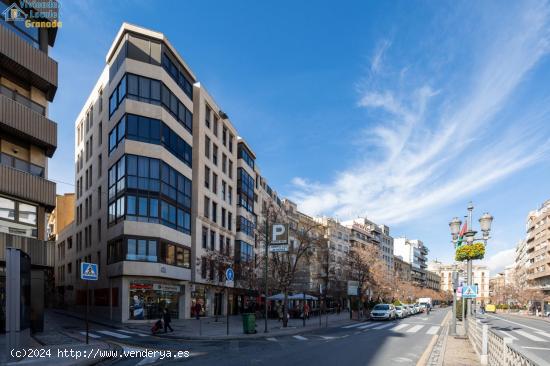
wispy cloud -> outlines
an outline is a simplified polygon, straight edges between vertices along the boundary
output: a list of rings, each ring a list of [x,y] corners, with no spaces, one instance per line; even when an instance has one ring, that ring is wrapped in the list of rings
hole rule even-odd
[[[405,89],[401,80],[409,73],[396,72],[397,80],[383,83],[373,81],[371,74],[366,85],[362,85],[358,105],[376,116],[379,123],[372,124],[370,120],[360,138],[371,148],[370,152],[358,151],[362,156],[342,171],[336,173],[333,182],[312,182],[302,177],[293,180],[295,187],[292,197],[305,212],[312,214],[328,214],[346,218],[366,215],[389,224],[403,222],[414,216],[425,214],[436,208],[488,187],[502,179],[548,156],[550,149],[550,132],[545,117],[550,110],[547,103],[522,105],[521,113],[512,113],[507,109],[516,99],[531,71],[550,50],[550,9],[546,2],[531,2],[520,11],[509,16],[509,21],[500,24],[501,28],[491,29],[491,36],[471,49],[468,61],[473,67],[457,71],[449,70],[449,79],[460,79],[461,83],[448,87],[444,79],[434,85],[432,75],[415,75],[415,80],[423,80]],[[390,42],[384,41],[378,46],[371,64],[371,72],[378,72]]]

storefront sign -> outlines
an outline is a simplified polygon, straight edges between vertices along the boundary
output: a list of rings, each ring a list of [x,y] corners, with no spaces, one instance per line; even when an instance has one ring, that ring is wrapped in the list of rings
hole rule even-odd
[[[137,289],[144,290],[149,290],[153,289],[153,285],[152,284],[140,283],[131,283],[130,285],[130,289],[134,289],[139,290]]]
[[[180,286],[174,285],[157,284],[153,284],[153,289],[157,291],[176,292],[180,292]]]

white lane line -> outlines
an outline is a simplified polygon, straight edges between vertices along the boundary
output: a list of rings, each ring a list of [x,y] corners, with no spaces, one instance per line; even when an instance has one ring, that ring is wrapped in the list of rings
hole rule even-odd
[[[542,331],[538,331],[537,333],[546,337],[549,337],[550,339],[550,333]]]
[[[130,336],[117,333],[109,331],[103,330],[101,331],[96,331],[99,333],[110,336],[121,339],[131,338]]]
[[[267,338],[266,339],[266,340],[273,341],[277,341],[277,339],[273,337],[269,337]]]
[[[130,334],[134,334],[142,337],[146,337],[149,335],[141,333],[132,331],[118,329],[118,330],[116,331],[125,333]]]
[[[510,335],[510,331],[507,331],[501,330],[502,333],[506,335],[505,336],[514,340],[518,340],[518,338],[514,336],[511,333]]]
[[[377,325],[380,323],[373,323],[375,322],[372,323],[358,327],[357,329],[366,329]]]
[[[545,342],[546,340],[531,334],[526,332],[522,330],[513,330],[513,332],[534,341],[539,342]]]
[[[89,333],[89,337],[92,338],[96,338],[94,339],[100,338],[102,337],[93,333]],[[86,333],[84,330],[84,332],[80,332],[80,334],[84,335],[85,337]]]
[[[394,331],[398,331],[410,325],[411,324],[404,323],[402,324],[400,324],[390,330]]]
[[[328,336],[321,336],[321,338],[325,340],[330,340],[335,339],[338,337]]]
[[[392,322],[392,323],[385,324],[372,328],[372,329],[376,330],[383,329],[394,325],[396,324]]]
[[[414,326],[407,331],[407,333],[415,333],[419,331],[420,329],[424,327],[424,325],[416,325]]]
[[[526,346],[522,346],[522,348],[529,349],[542,350],[546,350],[550,351],[550,348],[538,347],[532,347]]]
[[[353,324],[342,327],[343,329],[347,329],[354,328],[365,324],[363,323],[356,323],[354,324]]]
[[[298,335],[294,335],[293,338],[303,341],[308,340],[308,338]]]
[[[537,331],[541,331],[541,329],[536,328],[529,326],[516,322],[509,320],[493,315],[491,315],[487,314],[488,317],[494,318],[508,322],[513,324],[518,325],[524,328],[528,328]]]
[[[434,326],[430,327],[426,333],[432,335],[436,334],[438,331],[440,327],[438,326]]]

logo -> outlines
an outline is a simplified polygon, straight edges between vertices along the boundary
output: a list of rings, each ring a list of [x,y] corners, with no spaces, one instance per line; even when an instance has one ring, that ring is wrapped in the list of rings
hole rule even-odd
[[[27,19],[28,15],[15,3],[13,3],[13,4],[5,9],[2,13],[4,15],[5,21],[24,21]]]

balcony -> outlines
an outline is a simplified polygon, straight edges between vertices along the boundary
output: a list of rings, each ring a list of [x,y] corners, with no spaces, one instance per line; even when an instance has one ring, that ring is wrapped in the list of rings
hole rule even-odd
[[[40,204],[46,207],[47,211],[51,211],[55,208],[56,200],[56,185],[55,183],[22,171],[14,169],[8,166],[0,165],[0,192],[33,202]]]
[[[13,134],[21,138],[28,140],[34,144],[45,149],[45,152],[48,157],[52,157],[57,147],[57,124],[40,114],[18,102],[5,96],[0,93],[0,127],[4,128]]]
[[[0,232],[0,262],[5,261],[5,257],[6,247],[12,247],[20,249],[31,257],[31,264],[35,266],[46,267],[54,267],[55,249],[55,242],[51,241],[44,241],[33,238],[8,234]]]
[[[35,48],[22,39],[12,31],[3,26],[0,26],[0,66],[9,70],[19,77],[31,83],[32,85],[45,92],[47,100],[52,101],[56,93],[58,82],[58,66],[56,61],[51,58],[45,53]]]
[[[4,153],[0,153],[0,165],[4,165],[24,172],[29,173],[38,177],[44,178],[45,169],[42,167],[26,161],[17,158]]]

